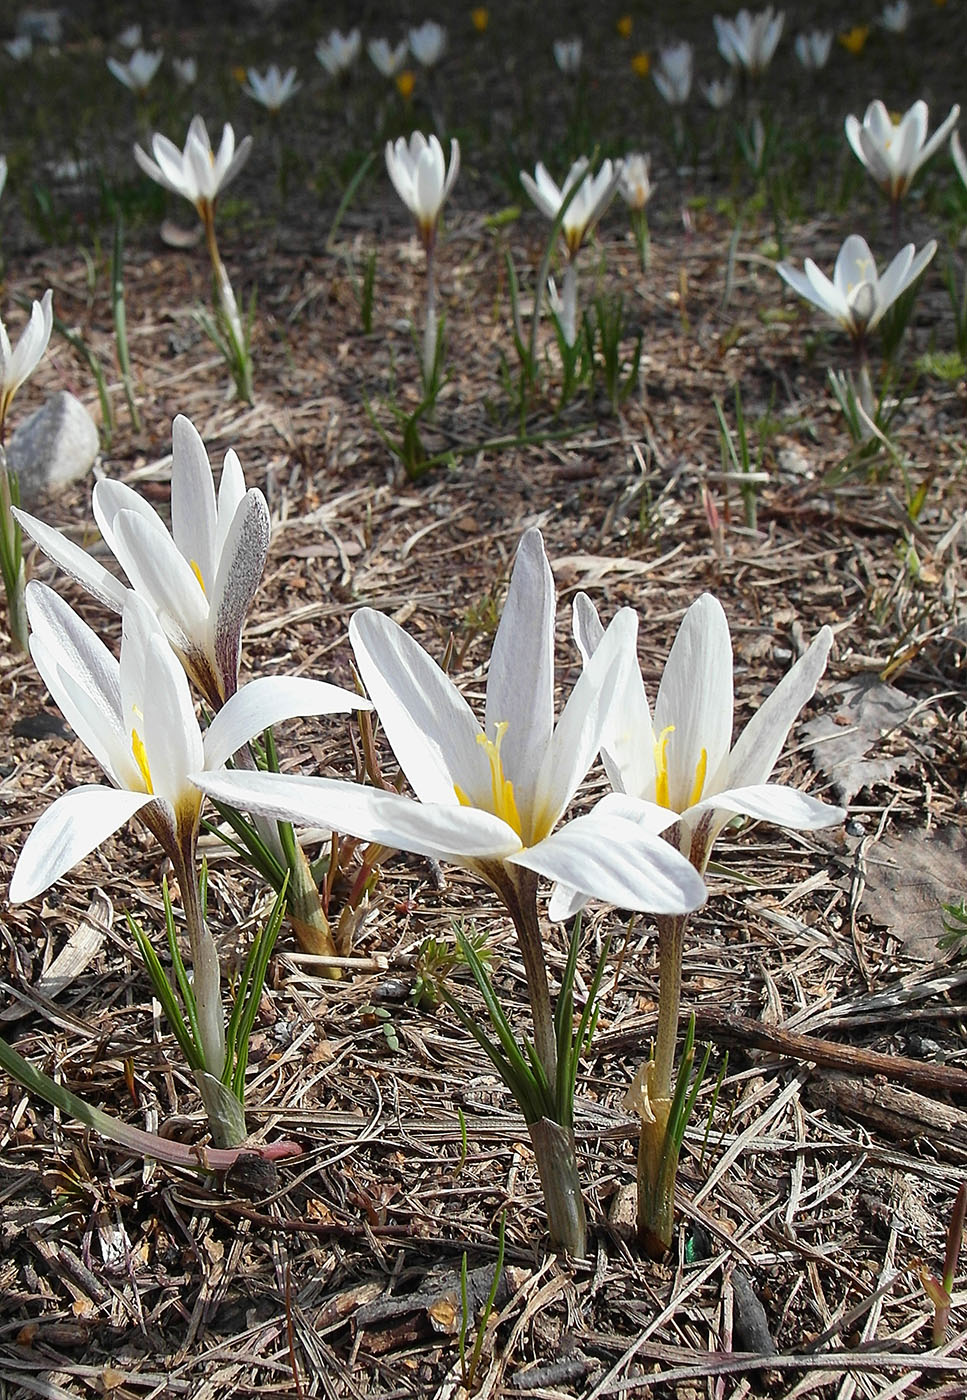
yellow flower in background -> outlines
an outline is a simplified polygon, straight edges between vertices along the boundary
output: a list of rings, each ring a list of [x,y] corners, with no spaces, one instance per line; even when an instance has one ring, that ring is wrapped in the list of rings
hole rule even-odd
[[[946,0],[934,0],[934,4],[938,7],[944,7],[946,4]]]
[[[651,65],[651,61],[650,54],[646,51],[642,50],[635,53],[631,60],[631,66],[636,75],[642,78],[647,77],[650,71]]]
[[[477,6],[471,12],[471,19],[473,26],[478,33],[482,33],[487,30],[489,23],[489,10],[484,6]]]
[[[232,77],[238,84],[243,84],[247,81],[248,73],[247,67],[240,65],[235,65],[232,69]]]
[[[616,25],[616,29],[619,36],[625,39],[630,38],[633,27],[633,21],[632,16],[628,14],[624,14],[618,18]]]
[[[838,40],[842,47],[855,56],[862,52],[869,35],[870,25],[854,25],[851,29],[839,35]]]
[[[412,70],[406,69],[397,74],[395,81],[398,92],[404,100],[409,100],[412,96],[415,84],[415,77]]]

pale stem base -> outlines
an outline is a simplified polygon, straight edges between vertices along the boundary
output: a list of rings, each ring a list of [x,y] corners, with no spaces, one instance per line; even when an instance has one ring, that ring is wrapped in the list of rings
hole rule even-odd
[[[578,285],[576,256],[569,258],[565,266],[562,289],[561,327],[565,342],[569,347],[575,345],[577,337],[577,291]]]
[[[549,1232],[553,1246],[577,1258],[585,1258],[587,1248],[587,1222],[577,1164],[574,1131],[545,1118],[528,1126],[543,1191]]]

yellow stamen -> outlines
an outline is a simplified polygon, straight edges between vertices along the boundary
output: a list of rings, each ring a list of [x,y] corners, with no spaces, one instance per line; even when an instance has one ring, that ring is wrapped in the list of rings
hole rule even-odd
[[[695,780],[688,801],[688,807],[695,805],[701,798],[706,778],[708,758],[707,749],[703,747],[696,769]]]
[[[204,582],[199,566],[195,560],[189,560],[190,568],[196,577],[204,595],[206,592]]]
[[[153,795],[153,788],[147,756],[144,744],[136,729],[132,728],[131,733],[132,753],[143,778],[146,793]]]
[[[673,733],[675,726],[669,725],[663,729],[654,741],[654,758],[656,769],[656,803],[666,808],[671,809],[669,798],[669,783],[667,769],[667,746],[669,737]]]
[[[513,828],[518,835],[522,836],[522,825],[514,794],[513,783],[505,777],[500,756],[500,748],[508,726],[507,721],[496,724],[494,740],[489,739],[484,732],[477,735],[477,742],[486,750],[491,770],[492,802],[493,813]],[[462,789],[455,784],[454,789],[459,802],[466,806],[474,805]]]

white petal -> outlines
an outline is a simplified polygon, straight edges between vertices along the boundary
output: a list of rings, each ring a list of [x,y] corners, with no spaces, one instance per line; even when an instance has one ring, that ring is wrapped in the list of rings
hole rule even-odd
[[[201,733],[192,702],[187,675],[160,630],[155,630],[146,650],[145,687],[142,703],[143,723],[142,736],[155,794],[169,802],[176,812],[199,801],[188,776],[201,767],[204,761]],[[125,622],[130,609],[125,609]]]
[[[218,563],[216,576],[209,600],[211,641],[217,673],[224,695],[232,694],[237,684],[241,639],[245,619],[262,577],[271,535],[271,526],[267,504],[260,490],[253,489],[246,493],[234,515]]]
[[[537,845],[507,857],[510,863],[520,865],[621,908],[658,913],[686,913],[700,906],[707,897],[704,882],[687,860],[662,838],[648,835],[636,824],[618,817],[592,813],[571,821]]]
[[[819,681],[825,670],[833,639],[832,629],[824,626],[805,652],[765,700],[744,728],[731,752],[729,763],[728,787],[750,786],[767,782],[794,722],[802,708],[814,694]]]
[[[390,619],[366,607],[356,612],[350,622],[350,639],[363,682],[374,703],[389,742],[416,795],[424,802],[456,802],[455,782],[469,794],[489,786],[490,772],[486,754],[476,739],[482,729],[460,692],[417,642]]]
[[[173,644],[180,650],[190,651],[207,645],[209,607],[202,587],[187,561],[183,558],[161,521],[124,510],[117,516],[114,524],[115,552],[135,591],[152,607]]]
[[[48,558],[62,569],[103,605],[117,612],[121,612],[128,589],[85,551],[62,534],[26,512],[15,508],[14,514],[25,534],[33,540]]]
[[[444,860],[500,859],[520,848],[519,838],[508,825],[489,813],[473,808],[418,803],[409,798],[358,784],[305,776],[223,770],[192,775],[198,786],[213,797],[244,810],[301,824],[326,826],[367,841]]]
[[[841,824],[845,819],[846,813],[843,809],[820,801],[794,788],[775,784],[763,784],[730,790],[717,794],[690,809],[686,816],[689,825],[694,826],[696,816],[703,811],[712,811],[729,815],[742,815],[786,828],[804,830],[819,829]],[[719,831],[724,821],[715,824]]]
[[[624,672],[620,688],[615,694],[602,742],[601,756],[610,782],[616,791],[647,799],[654,798],[656,776],[653,731],[650,712],[637,659],[636,643],[637,617],[628,644],[634,656]],[[604,632],[594,606],[585,594],[578,594],[574,602],[573,625],[575,639],[586,662],[600,643]]]
[[[249,740],[270,726],[295,717],[353,712],[372,708],[368,701],[344,689],[324,682],[298,677],[265,677],[251,681],[234,694],[214,717],[204,736],[204,766],[210,770],[220,767]]]
[[[96,785],[86,785],[71,790],[48,807],[34,826],[20,854],[10,886],[9,901],[15,904],[30,900],[45,890],[152,800],[150,796]]]
[[[176,546],[186,562],[197,565],[206,592],[211,593],[217,566],[215,550],[216,516],[216,500],[212,472],[206,448],[198,431],[185,415],[177,415],[172,424],[171,533]]]
[[[508,724],[500,751],[505,773],[512,778],[519,811],[530,810],[536,797],[539,772],[548,750],[554,725],[554,630],[556,605],[554,583],[539,530],[529,529],[520,541],[505,603],[493,645],[487,680],[485,727],[488,738],[494,739],[498,724]]]
[[[665,665],[655,706],[654,723],[657,743],[665,743],[669,806],[678,812],[690,805],[701,766],[706,774],[703,790],[714,791],[731,746],[733,716],[732,649],[728,624],[722,607],[711,594],[705,594],[688,608]]]

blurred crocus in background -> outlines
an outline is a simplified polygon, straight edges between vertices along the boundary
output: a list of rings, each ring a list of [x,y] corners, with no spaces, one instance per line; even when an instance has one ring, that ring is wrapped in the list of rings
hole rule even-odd
[[[357,26],[344,36],[338,29],[332,29],[326,39],[319,39],[315,52],[318,61],[330,76],[337,78],[348,72],[358,59],[361,49],[361,32]]]
[[[147,51],[137,48],[125,63],[111,56],[106,59],[108,68],[115,78],[142,100],[146,97],[148,89],[160,66],[163,56],[163,50]]]
[[[734,82],[731,75],[724,78],[717,78],[701,85],[702,93],[710,107],[717,111],[723,110],[732,101],[735,91]]]
[[[769,6],[754,14],[742,8],[733,20],[715,14],[713,20],[719,52],[729,65],[752,77],[761,76],[771,61],[783,29],[785,15]]]
[[[581,67],[583,46],[580,36],[566,39],[558,39],[553,42],[553,53],[556,65],[562,74],[569,76],[574,76],[579,72]]]
[[[5,187],[7,176],[7,161],[5,155],[0,155],[0,196],[2,196]]]
[[[886,30],[894,34],[901,34],[905,32],[910,22],[911,14],[908,0],[892,0],[892,3],[885,4],[880,15],[880,24]]]
[[[247,80],[243,87],[243,91],[273,114],[277,113],[285,103],[289,101],[301,86],[296,77],[296,67],[289,67],[283,74],[279,66],[273,63],[262,74],[255,68],[247,69]]]
[[[447,37],[446,30],[439,24],[432,20],[427,20],[417,27],[411,28],[408,32],[409,50],[418,63],[425,68],[431,68],[437,64],[446,50]]]
[[[190,125],[184,149],[180,151],[168,137],[156,132],[151,139],[152,156],[135,144],[134,155],[141,169],[153,180],[192,203],[200,216],[212,265],[217,324],[208,329],[230,366],[239,396],[249,402],[252,396],[252,370],[248,330],[243,324],[233,289],[219,252],[215,230],[215,205],[220,192],[240,171],[251,151],[252,139],[249,135],[236,148],[234,132],[230,124],[225,124],[217,153],[213,150],[204,119],[196,114]]]
[[[434,256],[437,230],[442,209],[458,175],[460,163],[460,149],[457,140],[451,141],[449,168],[446,163],[439,139],[434,134],[427,138],[418,130],[407,140],[402,136],[395,142],[387,142],[385,153],[388,174],[399,196],[415,218],[426,257],[427,288],[422,360],[424,383],[427,388],[435,381],[438,356],[438,330],[436,305]]]
[[[793,44],[796,57],[802,68],[808,72],[815,72],[824,68],[828,61],[831,50],[833,35],[831,30],[815,29],[798,33]]]
[[[845,240],[837,257],[832,281],[807,257],[802,272],[786,262],[778,263],[777,272],[792,289],[825,312],[845,330],[852,340],[857,364],[861,405],[870,418],[875,415],[875,403],[869,373],[867,353],[869,333],[878,325],[889,308],[918,278],[935,254],[937,245],[932,239],[918,254],[912,242],[898,252],[881,277],[867,242],[854,233]]]
[[[383,76],[389,78],[395,78],[401,71],[405,63],[409,50],[405,39],[393,48],[385,38],[376,38],[369,41],[367,45],[367,53],[372,63]]]
[[[573,347],[577,338],[577,256],[582,245],[610,203],[617,187],[621,172],[621,162],[604,161],[595,175],[590,174],[588,158],[583,156],[573,163],[562,185],[558,187],[542,163],[538,161],[533,178],[528,172],[522,171],[519,176],[527,193],[544,215],[553,222],[557,219],[563,205],[567,202],[561,225],[566,253],[560,320],[562,333],[566,344]]]
[[[647,216],[647,206],[654,191],[650,176],[650,157],[641,153],[631,153],[622,158],[618,189],[622,198],[629,208],[642,271],[646,271],[649,263],[650,243]]]
[[[672,107],[679,107],[686,103],[691,91],[693,76],[693,47],[688,41],[681,41],[660,48],[653,74],[655,84],[664,100]]]
[[[958,120],[960,109],[956,103],[944,121],[928,140],[927,135],[929,117],[927,103],[922,100],[916,101],[903,116],[894,118],[880,99],[869,103],[862,121],[850,113],[845,120],[846,135],[852,149],[890,201],[895,242],[899,243],[900,204],[918,171],[947,138]]]
[[[197,82],[198,70],[197,60],[192,56],[182,57],[175,56],[172,60],[172,67],[180,83],[187,87],[193,86]]]

